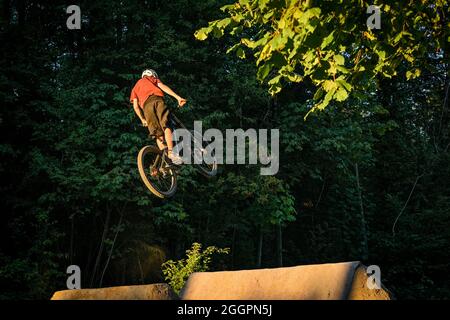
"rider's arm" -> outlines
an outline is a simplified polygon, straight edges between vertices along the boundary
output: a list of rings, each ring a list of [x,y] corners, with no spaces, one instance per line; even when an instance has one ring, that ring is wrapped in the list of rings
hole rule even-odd
[[[138,100],[136,98],[134,99],[133,100],[133,107],[136,114],[140,119],[143,124],[145,120],[145,119],[142,115],[141,109],[140,108],[138,104]]]
[[[175,98],[178,102],[179,106],[183,106],[186,102],[186,100],[178,95],[169,87],[161,82],[158,82],[158,87],[167,94]]]

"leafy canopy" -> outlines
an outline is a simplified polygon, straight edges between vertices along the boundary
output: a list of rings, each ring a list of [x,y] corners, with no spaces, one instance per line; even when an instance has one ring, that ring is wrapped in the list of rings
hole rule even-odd
[[[227,33],[240,39],[227,52],[235,51],[238,57],[245,59],[247,51],[252,50],[258,67],[257,78],[261,81],[267,81],[271,95],[281,92],[284,81],[299,83],[308,79],[315,85],[314,106],[308,113],[323,109],[332,101],[345,101],[353,90],[367,90],[371,82],[379,76],[390,78],[397,75],[402,64],[408,79],[420,76],[421,72],[418,61],[429,53],[439,52],[448,38],[449,25],[444,18],[448,8],[448,0],[434,1],[429,0],[413,1],[389,1],[389,5],[382,1],[344,0],[310,0],[240,0],[220,9],[227,14],[225,18],[209,22],[208,26],[196,31],[195,36],[198,40],[206,40],[208,36],[221,37]],[[371,15],[367,13],[367,7],[372,4],[379,6],[381,19],[381,29],[369,29],[367,22]]]

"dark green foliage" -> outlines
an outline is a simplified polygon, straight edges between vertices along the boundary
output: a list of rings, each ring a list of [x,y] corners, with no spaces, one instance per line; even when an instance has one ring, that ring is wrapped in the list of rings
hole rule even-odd
[[[82,30],[66,30],[65,1],[4,1],[1,23],[0,82],[2,107],[0,113],[0,165],[2,220],[0,232],[0,299],[48,299],[53,291],[65,288],[67,265],[76,264],[82,269],[82,288],[164,281],[162,271],[155,266],[156,261],[181,259],[193,242],[230,249],[230,254],[213,259],[210,270],[222,270],[355,260],[380,265],[384,284],[399,298],[444,298],[450,295],[449,267],[450,221],[449,79],[448,49],[430,53],[426,59],[416,60],[422,78],[406,81],[406,68],[398,68],[404,75],[394,80],[380,79],[371,83],[366,92],[353,92],[344,103],[335,103],[303,120],[313,105],[314,85],[306,80],[300,85],[287,83],[277,98],[271,98],[256,78],[257,69],[254,63],[225,53],[235,39],[225,38],[198,42],[193,33],[213,19],[225,18],[218,8],[230,1],[84,1],[80,3],[83,17]],[[261,176],[257,165],[223,165],[216,178],[207,180],[188,167],[183,168],[176,196],[163,202],[150,194],[141,182],[137,171],[136,158],[139,148],[148,142],[146,130],[140,127],[128,100],[130,90],[145,66],[156,69],[164,82],[189,101],[186,107],[176,113],[189,128],[195,120],[203,120],[203,128],[280,128],[280,172],[274,176]],[[175,107],[174,101],[167,98],[168,105]]]
[[[162,265],[162,270],[166,280],[176,293],[179,294],[185,283],[191,274],[195,272],[204,272],[208,271],[212,260],[211,256],[214,254],[229,254],[229,248],[220,249],[214,246],[208,246],[205,250],[201,251],[201,244],[197,243],[193,243],[192,247],[186,251],[186,259],[182,259],[177,261],[169,260]]]

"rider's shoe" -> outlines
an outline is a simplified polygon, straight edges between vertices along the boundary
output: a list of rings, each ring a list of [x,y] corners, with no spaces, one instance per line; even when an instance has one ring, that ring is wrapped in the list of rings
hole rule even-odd
[[[172,163],[176,165],[180,165],[183,164],[183,161],[181,157],[176,154],[172,153],[174,152],[170,152],[168,153],[168,157],[172,162]]]

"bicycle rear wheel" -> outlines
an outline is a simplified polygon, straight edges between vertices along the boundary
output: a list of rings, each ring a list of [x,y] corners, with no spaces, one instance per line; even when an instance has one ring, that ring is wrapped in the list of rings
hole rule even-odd
[[[164,153],[155,146],[144,146],[140,151],[137,158],[137,162],[140,175],[146,187],[155,195],[161,198],[167,198],[172,196],[175,194],[177,185],[177,177],[175,169],[167,162],[166,162]]]

